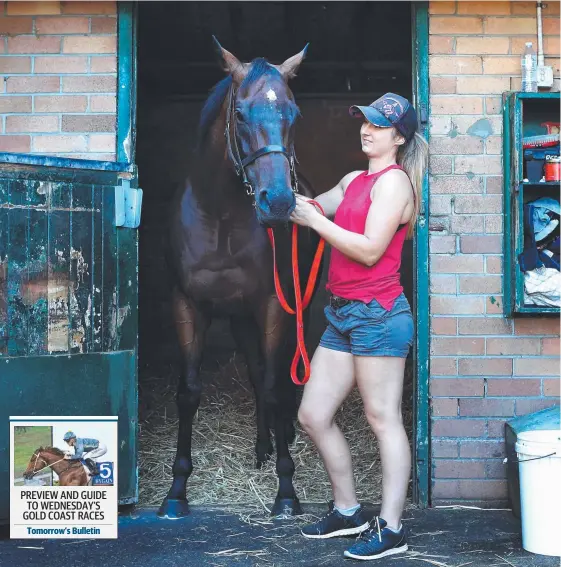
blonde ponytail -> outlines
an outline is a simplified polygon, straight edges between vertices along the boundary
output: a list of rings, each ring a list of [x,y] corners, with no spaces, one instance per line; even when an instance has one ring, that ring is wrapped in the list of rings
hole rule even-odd
[[[428,162],[428,143],[417,131],[413,138],[404,144],[400,146],[396,158],[397,163],[402,166],[409,178],[412,184],[415,197],[415,204],[414,211],[408,226],[407,238],[413,237],[416,222],[419,212],[424,177]]]

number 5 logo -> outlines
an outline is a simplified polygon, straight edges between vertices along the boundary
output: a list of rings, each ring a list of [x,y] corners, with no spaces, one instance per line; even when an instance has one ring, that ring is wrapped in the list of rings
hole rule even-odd
[[[112,475],[112,468],[110,464],[111,463],[101,463],[99,467],[100,473],[101,478],[106,479],[110,478]]]

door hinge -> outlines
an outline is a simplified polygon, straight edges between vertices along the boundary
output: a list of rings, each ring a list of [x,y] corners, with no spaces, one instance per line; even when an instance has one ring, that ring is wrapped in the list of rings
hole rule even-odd
[[[139,188],[130,188],[130,180],[126,179],[122,179],[122,184],[119,186],[115,186],[115,227],[137,228],[140,224],[143,190]]]

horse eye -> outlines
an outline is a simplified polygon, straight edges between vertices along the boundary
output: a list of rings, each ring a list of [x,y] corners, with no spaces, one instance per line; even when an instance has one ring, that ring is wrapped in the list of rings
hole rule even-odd
[[[240,110],[238,109],[236,109],[234,113],[235,114],[235,118],[239,121],[242,122],[244,121],[244,117]]]

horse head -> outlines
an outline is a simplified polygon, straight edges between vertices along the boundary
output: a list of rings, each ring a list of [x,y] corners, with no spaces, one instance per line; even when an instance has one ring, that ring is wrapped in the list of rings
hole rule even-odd
[[[26,469],[23,474],[23,478],[28,480],[33,478],[36,473],[40,470],[48,466],[48,464],[43,455],[43,447],[36,449],[30,459]]]
[[[231,84],[226,102],[226,142],[228,155],[249,196],[253,199],[258,219],[262,224],[271,225],[288,221],[295,204],[295,193],[298,189],[294,146],[295,124],[300,113],[287,81],[294,76],[306,53],[307,46],[300,52],[279,65],[274,65],[261,58],[254,60],[250,63],[242,63],[231,53],[223,48],[214,37],[215,45],[224,70],[231,76]]]

